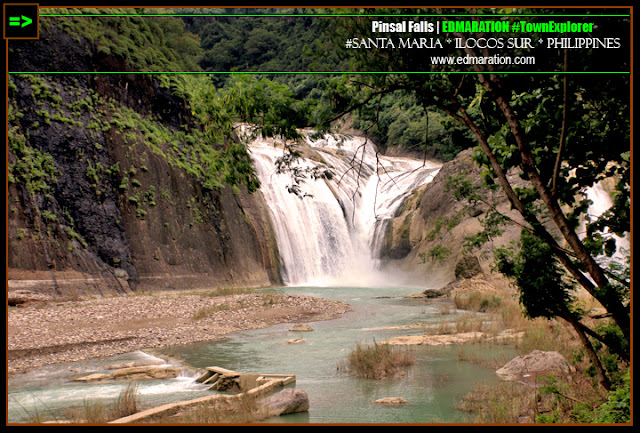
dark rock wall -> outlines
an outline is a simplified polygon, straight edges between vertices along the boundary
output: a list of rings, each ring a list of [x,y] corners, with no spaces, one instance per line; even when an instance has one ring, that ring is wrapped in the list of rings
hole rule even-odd
[[[153,76],[128,74],[12,75],[10,80],[9,151],[9,179],[7,211],[8,288],[28,288],[65,296],[89,293],[103,294],[169,288],[262,286],[280,283],[276,245],[260,193],[250,195],[242,188],[205,189],[196,173],[190,172],[167,156],[175,142],[171,137],[154,136],[149,144],[142,129],[142,119],[171,135],[195,127],[187,103],[160,84]],[[40,41],[10,41],[9,69],[13,71],[129,70],[127,64],[117,57],[93,54],[86,42],[52,26],[43,28]],[[55,166],[54,173],[48,173],[41,168]]]

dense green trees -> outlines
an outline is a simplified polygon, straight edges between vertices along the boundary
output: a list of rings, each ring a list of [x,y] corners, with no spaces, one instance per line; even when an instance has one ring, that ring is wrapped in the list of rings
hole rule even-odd
[[[234,185],[245,184],[251,193],[259,187],[247,150],[247,143],[258,136],[279,139],[284,154],[276,161],[276,171],[291,174],[292,183],[289,188],[290,192],[300,195],[305,194],[299,186],[309,177],[316,179],[332,177],[332,172],[323,164],[303,168],[297,164],[300,154],[297,148],[302,136],[299,129],[311,125],[316,106],[312,100],[301,100],[294,98],[293,93],[286,85],[271,81],[265,78],[260,79],[252,75],[237,75],[230,78],[224,87],[218,88],[209,80],[201,80],[193,94],[192,101],[193,112],[205,129],[205,135],[211,146],[215,146],[219,143],[225,143],[225,148],[219,160],[226,183]],[[322,128],[318,128],[318,134],[322,133]]]
[[[498,267],[515,281],[521,292],[521,298],[529,316],[561,317],[570,322],[581,338],[596,368],[601,384],[608,389],[610,383],[589,339],[594,339],[625,360],[629,360],[630,322],[630,281],[617,271],[629,266],[614,256],[618,240],[613,234],[623,235],[629,232],[630,189],[629,178],[630,87],[628,74],[569,74],[564,71],[582,72],[605,66],[610,72],[629,71],[629,22],[619,18],[615,21],[599,18],[598,23],[606,32],[606,37],[618,37],[622,44],[620,50],[586,50],[575,56],[564,50],[550,49],[543,54],[536,52],[537,65],[526,67],[479,64],[465,67],[469,74],[460,74],[461,68],[430,64],[427,57],[415,55],[415,51],[374,49],[343,51],[355,70],[433,72],[421,74],[396,73],[353,76],[349,84],[358,96],[344,106],[343,113],[366,107],[369,102],[384,95],[400,93],[413,95],[426,112],[433,111],[446,114],[468,130],[477,142],[476,162],[484,168],[487,187],[501,189],[523,219],[518,223],[525,227],[520,243],[511,251],[498,253]],[[581,322],[583,313],[570,294],[577,287],[583,288],[606,309],[618,333],[604,333]],[[605,177],[616,179],[615,207],[598,219],[588,214],[587,190]],[[372,18],[365,16],[375,11],[362,10],[361,15],[335,22],[333,32],[337,45],[347,38],[368,35]],[[474,48],[445,47],[434,52],[441,55],[483,57],[494,53]],[[395,14],[440,14],[443,20],[461,12],[457,10],[394,10]],[[505,174],[514,168],[520,170],[526,186],[513,185]],[[500,55],[534,54],[535,48],[501,50]],[[492,218],[486,230],[497,231],[496,224],[508,223],[506,218]],[[559,14],[563,11],[519,10],[519,14]],[[465,41],[479,34],[457,33],[445,36]],[[467,11],[467,13],[497,15],[500,10]],[[587,220],[585,235],[579,234],[580,223]],[[376,9],[375,14],[392,12]],[[531,34],[533,39],[547,36]],[[588,18],[578,17],[571,20],[580,21]]]
[[[305,126],[326,126],[340,110],[344,109],[358,97],[357,91],[344,76],[333,74],[295,74],[299,72],[344,71],[349,67],[348,62],[339,56],[331,39],[331,26],[340,18],[323,16],[323,14],[336,14],[339,10],[285,8],[281,9],[266,8],[260,9],[222,8],[218,9],[175,9],[177,13],[204,15],[184,17],[188,30],[199,35],[202,42],[202,56],[200,64],[203,69],[212,72],[211,79],[216,86],[223,87],[230,81],[230,71],[246,72],[257,71],[274,73],[262,73],[257,76],[285,85],[293,98],[310,103],[313,112]],[[459,151],[472,145],[472,140],[464,129],[437,112],[430,112],[427,126],[422,105],[410,94],[381,95],[380,101],[372,99],[351,113],[354,127],[367,132],[383,152],[388,147],[398,147],[409,151],[426,152],[429,156],[445,160],[453,158]]]

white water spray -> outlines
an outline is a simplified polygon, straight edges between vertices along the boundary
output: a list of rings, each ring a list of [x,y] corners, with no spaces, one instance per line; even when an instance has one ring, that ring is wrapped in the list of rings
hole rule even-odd
[[[613,200],[600,181],[585,191],[586,197],[592,202],[588,211],[589,219],[595,220],[607,211],[613,206]],[[630,251],[630,240],[628,235],[623,237],[612,234],[610,235],[616,240],[617,250],[613,257],[613,259],[624,262],[625,256],[625,251]],[[581,237],[585,236],[586,228],[586,224],[583,221]],[[606,235],[609,233],[603,233]]]
[[[287,285],[340,286],[392,285],[393,281],[378,269],[377,255],[386,224],[409,194],[416,188],[430,181],[441,167],[439,163],[414,159],[378,155],[374,145],[361,137],[336,137],[328,135],[318,141],[307,138],[307,144],[335,174],[332,179],[307,180],[302,186],[305,193],[311,196],[303,197],[287,192],[292,178],[286,173],[276,173],[275,160],[283,155],[283,149],[272,140],[255,139],[249,147],[261,185],[261,190],[270,208],[283,269],[283,279]],[[299,161],[302,167],[314,166],[320,163],[315,159]]]

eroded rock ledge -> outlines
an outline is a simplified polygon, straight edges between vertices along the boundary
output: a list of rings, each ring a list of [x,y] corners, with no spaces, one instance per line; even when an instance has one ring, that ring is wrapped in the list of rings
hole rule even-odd
[[[485,342],[493,342],[505,344],[521,337],[523,333],[506,330],[497,335],[493,335],[481,332],[469,332],[449,334],[427,335],[406,336],[394,337],[383,341],[382,343],[392,345],[401,345],[405,346],[416,345],[441,346],[456,345]]]

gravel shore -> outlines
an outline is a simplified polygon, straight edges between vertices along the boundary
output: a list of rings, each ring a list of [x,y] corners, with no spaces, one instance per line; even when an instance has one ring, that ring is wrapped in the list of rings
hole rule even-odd
[[[176,346],[207,341],[214,341],[236,331],[262,328],[281,323],[327,320],[335,318],[351,310],[347,304],[313,297],[270,293],[248,293],[220,296],[194,292],[164,292],[155,294],[68,301],[50,301],[30,302],[9,309],[7,316],[8,374],[15,374],[44,365],[117,355],[137,350]]]

